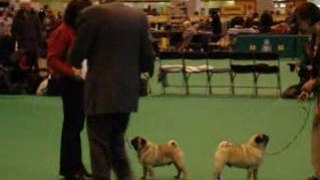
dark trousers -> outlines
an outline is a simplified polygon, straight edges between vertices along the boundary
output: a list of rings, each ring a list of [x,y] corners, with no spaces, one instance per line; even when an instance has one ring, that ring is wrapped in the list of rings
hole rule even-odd
[[[37,71],[38,69],[38,55],[36,51],[28,50],[26,50],[25,55],[26,55],[27,63],[30,69],[30,70],[34,70]]]
[[[128,125],[130,113],[118,113],[116,114],[105,114],[88,116],[87,123],[88,135],[90,147],[91,161],[93,180],[110,180],[111,170],[113,170],[118,180],[132,180],[132,176],[130,167],[126,152],[125,147],[124,135]]]
[[[84,125],[84,120],[85,118],[83,104],[83,82],[77,81],[71,79],[65,78],[59,78],[59,82],[61,89],[61,93],[63,105],[63,110],[64,116],[63,123],[61,140],[60,161],[60,174],[64,176],[72,175],[83,168],[82,158],[81,145],[80,133],[83,129]]]

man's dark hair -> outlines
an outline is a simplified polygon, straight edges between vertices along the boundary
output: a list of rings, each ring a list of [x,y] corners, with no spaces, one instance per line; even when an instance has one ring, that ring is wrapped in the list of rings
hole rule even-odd
[[[309,21],[311,26],[312,25],[313,25],[319,21],[320,21],[320,11],[318,7],[314,4],[309,2],[305,2],[296,8],[295,12],[295,16],[300,18],[301,19],[305,21]]]
[[[89,6],[92,5],[91,1],[89,0],[73,0],[68,3],[68,4],[65,11],[64,18],[65,23],[73,27],[77,26],[76,25],[77,19],[80,13],[80,11]]]

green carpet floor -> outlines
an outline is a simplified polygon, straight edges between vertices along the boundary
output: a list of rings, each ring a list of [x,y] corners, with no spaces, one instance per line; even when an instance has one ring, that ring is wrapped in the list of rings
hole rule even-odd
[[[267,97],[261,96],[254,98],[250,96],[252,90],[237,90],[237,96],[228,96],[228,89],[216,89],[214,96],[207,95],[207,89],[191,89],[191,96],[183,96],[183,89],[173,90],[173,94],[161,95],[161,88],[154,77],[151,82],[153,95],[141,99],[139,113],[133,113],[127,135],[128,140],[138,134],[144,136],[156,143],[164,143],[169,140],[176,139],[185,152],[185,158],[190,180],[211,180],[214,165],[213,154],[220,140],[227,140],[237,143],[245,142],[254,132],[264,132],[270,136],[270,142],[267,148],[267,152],[273,152],[279,150],[290,141],[297,134],[307,115],[302,107],[313,105],[313,102],[300,103],[295,100],[285,100],[275,97]],[[62,126],[62,113],[61,100],[57,97],[17,96],[0,96],[0,118],[1,124],[0,135],[1,139],[0,150],[0,179],[7,180],[59,180],[58,170],[61,126]],[[310,126],[312,117],[310,116],[306,127],[296,141],[283,153],[274,156],[266,155],[263,163],[259,172],[260,180],[302,180],[312,174],[312,167],[309,162],[309,138]],[[290,73],[286,65],[287,61],[283,60],[281,65],[283,89],[297,81],[296,74]],[[235,168],[224,168],[223,177],[227,180],[240,180],[246,178],[246,171]],[[171,180],[176,173],[173,166],[155,168],[156,179],[163,180]],[[142,169],[137,160],[135,151],[128,145],[127,150],[136,179],[142,175]],[[89,169],[90,165],[87,138],[84,130],[82,139],[83,149],[83,158],[85,164]],[[215,76],[217,83],[228,84],[229,80],[226,75]],[[261,91],[261,94],[276,95],[274,90]],[[192,79],[197,83],[204,82],[200,75]],[[179,83],[180,76],[168,78]],[[250,77],[245,77],[242,82],[251,83]],[[274,77],[264,81],[269,84],[274,82]]]

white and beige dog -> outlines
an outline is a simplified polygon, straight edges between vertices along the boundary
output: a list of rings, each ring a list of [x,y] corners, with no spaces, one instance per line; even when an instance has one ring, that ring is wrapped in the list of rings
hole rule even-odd
[[[247,169],[248,173],[247,174],[247,180],[251,180],[253,178],[254,180],[258,180],[258,170],[262,162],[264,153],[269,139],[268,135],[262,134],[256,134],[251,137],[247,143],[243,144],[235,145],[227,141],[223,141],[219,144],[214,156],[215,160],[214,179],[217,180],[221,180],[221,176],[223,169],[225,165],[235,167]]]
[[[178,173],[175,177],[181,179],[186,179],[187,173],[185,166],[184,158],[184,154],[182,150],[179,146],[177,142],[173,140],[168,141],[166,144],[157,145],[146,139],[140,136],[136,136],[130,141],[136,151],[138,155],[138,159],[143,167],[143,174],[142,179],[150,179],[154,178],[153,167],[157,167],[160,166],[173,164],[176,168]]]

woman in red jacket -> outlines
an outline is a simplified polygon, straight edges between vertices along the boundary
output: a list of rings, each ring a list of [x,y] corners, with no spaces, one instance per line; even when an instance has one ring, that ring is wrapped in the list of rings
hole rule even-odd
[[[63,111],[64,115],[61,140],[60,159],[60,175],[64,176],[67,179],[84,179],[85,176],[91,176],[84,167],[81,156],[81,143],[80,134],[83,128],[85,118],[83,104],[83,81],[80,77],[80,71],[72,67],[67,60],[70,49],[72,47],[75,33],[76,20],[82,9],[91,5],[90,0],[72,0],[67,6],[65,11],[64,20],[50,35],[48,41],[48,54],[47,56],[49,68],[53,71],[53,75],[58,79],[59,85],[61,88],[61,93],[63,105]]]

